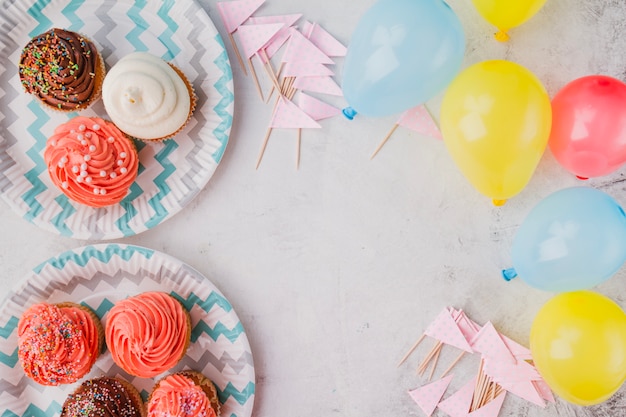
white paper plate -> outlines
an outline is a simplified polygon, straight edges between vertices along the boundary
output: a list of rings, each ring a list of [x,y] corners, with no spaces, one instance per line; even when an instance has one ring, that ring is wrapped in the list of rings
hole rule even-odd
[[[73,238],[95,240],[119,238],[136,234],[158,225],[185,207],[208,182],[220,161],[227,144],[232,123],[234,103],[231,67],[221,38],[206,12],[194,0],[158,1],[107,0],[61,0],[21,1],[5,0],[0,2],[0,96],[0,195],[22,217],[43,228]],[[50,181],[43,159],[44,142],[57,126],[78,113],[65,114],[43,110],[35,99],[23,92],[19,79],[17,67],[22,49],[32,37],[53,27],[61,27],[84,34],[98,46],[109,68],[123,56],[133,51],[148,51],[173,63],[183,71],[192,83],[198,97],[196,111],[186,128],[172,140],[157,144],[139,144],[140,172],[128,196],[119,204],[104,208],[95,209],[70,201]],[[107,117],[100,100],[80,115]]]
[[[255,388],[255,375],[252,355],[244,329],[230,303],[209,280],[187,265],[167,255],[143,247],[111,244],[100,244],[66,252],[41,264],[11,292],[0,308],[0,416],[58,416],[64,400],[80,383],[55,387],[41,386],[25,376],[17,357],[17,323],[23,312],[33,304],[44,301],[52,303],[71,301],[90,306],[102,319],[116,301],[147,291],[164,291],[178,298],[190,312],[192,319],[192,341],[185,357],[171,372],[186,369],[200,371],[215,383],[222,405],[222,415],[226,417],[250,417],[253,407]],[[120,376],[129,381],[146,397],[158,376],[153,379],[132,377],[115,365],[108,350],[99,357],[87,378],[103,375]]]

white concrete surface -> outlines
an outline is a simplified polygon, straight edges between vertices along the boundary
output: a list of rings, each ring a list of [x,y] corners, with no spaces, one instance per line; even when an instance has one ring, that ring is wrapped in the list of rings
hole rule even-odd
[[[303,131],[301,169],[295,170],[295,133],[277,130],[271,139],[259,170],[254,165],[272,108],[259,102],[251,79],[243,76],[228,45],[235,74],[236,114],[230,142],[219,169],[201,194],[178,215],[156,228],[121,241],[157,249],[183,260],[205,274],[224,292],[239,313],[253,348],[258,376],[255,417],[382,416],[423,416],[405,392],[426,382],[413,371],[431,343],[424,344],[401,368],[395,368],[398,360],[443,306],[459,307],[480,324],[490,319],[500,331],[527,346],[533,315],[551,295],[528,287],[523,281],[503,282],[499,270],[510,265],[509,247],[519,223],[536,203],[555,190],[580,183],[546,153],[527,189],[499,209],[472,188],[454,165],[443,143],[400,128],[375,159],[368,157],[397,118],[359,118],[351,122],[339,117],[323,122],[323,129]],[[531,69],[543,82],[551,95],[574,78],[592,73],[626,78],[626,2],[619,0],[550,0],[530,22],[510,32],[512,40],[504,45],[492,39],[493,28],[480,18],[469,0],[449,0],[462,21],[468,40],[465,65],[492,58],[510,59]],[[0,203],[0,287],[7,288],[34,266],[59,252],[89,243],[61,237],[43,231],[19,218],[5,203]],[[316,21],[347,44],[359,17],[374,1],[324,0],[268,0],[257,15],[302,12],[307,19]],[[625,388],[606,403],[585,409],[560,401],[543,409],[508,395],[500,416],[613,416],[626,414]],[[608,177],[587,182],[626,204],[623,170]],[[596,289],[626,307],[625,270]],[[465,357],[457,367],[452,387],[458,387],[478,370],[478,357]],[[202,0],[223,35],[214,0]],[[438,115],[441,95],[426,103]],[[445,349],[440,362],[450,362],[457,352]]]

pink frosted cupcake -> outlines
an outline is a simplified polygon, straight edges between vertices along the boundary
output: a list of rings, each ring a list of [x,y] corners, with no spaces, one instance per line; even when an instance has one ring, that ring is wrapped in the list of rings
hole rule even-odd
[[[138,157],[136,149],[131,140],[112,123],[100,118],[78,116],[58,126],[47,142],[44,157],[51,180],[63,193],[76,202],[93,207],[103,207],[118,203],[126,196],[138,173]]]
[[[158,381],[151,393],[147,403],[147,417],[177,417],[181,416],[196,417],[220,417],[220,405],[214,384],[201,373],[193,371],[182,371],[168,376]]]
[[[117,302],[106,315],[105,335],[107,346],[115,363],[131,375],[146,378],[154,377],[172,368],[183,358],[190,343],[191,333],[191,320],[189,314],[178,300],[163,292],[148,292]]]
[[[89,372],[102,349],[104,340],[102,326],[95,313],[88,308],[81,305],[67,302],[68,303],[52,304],[42,303],[31,306],[22,316],[18,325],[18,357],[26,375],[42,385],[52,385],[69,384],[77,381]]]

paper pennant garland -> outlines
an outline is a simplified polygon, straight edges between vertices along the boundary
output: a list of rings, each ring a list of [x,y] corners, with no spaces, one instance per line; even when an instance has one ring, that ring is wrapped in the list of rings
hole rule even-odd
[[[343,94],[341,89],[334,80],[330,77],[297,77],[294,83],[294,87],[301,90],[306,91],[319,93],[337,96],[342,96]]]
[[[476,352],[481,353],[486,360],[490,360],[512,364],[518,363],[511,353],[499,334],[491,322],[487,322],[475,336],[471,343],[471,348]]]
[[[346,55],[347,49],[345,46],[317,24],[305,21],[302,28],[302,32],[309,40],[329,57],[341,57]]]
[[[321,128],[321,126],[301,109],[291,101],[281,97],[278,101],[276,109],[270,122],[270,128]]]
[[[308,115],[313,119],[317,121],[336,116],[341,113],[341,109],[339,109],[333,106],[315,98],[304,93],[300,93],[298,97],[298,106]]]
[[[225,27],[229,33],[234,33],[241,24],[245,21],[263,4],[265,0],[236,0],[232,1],[217,2],[217,7]]]
[[[442,139],[442,134],[428,111],[424,105],[419,105],[404,112],[397,122],[397,124],[412,130],[420,134],[438,139]]]
[[[408,392],[412,398],[427,416],[431,416],[441,399],[452,379],[452,375]]]
[[[243,50],[245,58],[249,59],[252,57],[268,43],[284,25],[283,23],[275,23],[273,24],[249,25],[243,25],[238,28],[237,32],[241,46]]]
[[[514,364],[509,362],[485,359],[484,372],[497,383],[502,384],[508,382],[512,383],[528,381],[540,380],[541,378],[535,367],[527,362],[522,360],[518,361]]]
[[[516,359],[523,360],[532,360],[532,354],[530,350],[516,342],[504,335],[501,335],[502,339],[511,353],[513,354]]]
[[[281,23],[288,27],[292,26],[297,21],[302,17],[302,14],[289,14],[285,15],[259,16],[252,16],[244,23],[249,24],[268,24]]]
[[[335,62],[325,54],[302,34],[296,28],[290,28],[291,36],[286,50],[282,58],[282,62],[309,62],[327,64],[332,64]]]
[[[504,381],[499,383],[504,389],[513,394],[519,397],[537,405],[541,407],[545,407],[545,403],[541,394],[537,390],[535,386],[532,381],[512,382]]]
[[[538,380],[532,381],[532,382],[535,387],[537,391],[543,399],[552,403],[555,403],[555,399],[551,390],[548,386],[546,382],[542,379],[543,380]]]
[[[284,64],[284,69],[282,73],[284,77],[317,76],[330,76],[334,75],[334,72],[323,64],[316,63],[300,62],[288,62]]]
[[[444,309],[437,317],[427,328],[424,333],[429,336],[438,340],[446,344],[451,345],[467,352],[473,352],[471,347],[461,332],[448,309]]]
[[[497,417],[501,409],[506,395],[506,391],[504,391],[495,398],[481,407],[472,412],[468,414],[468,417]]]
[[[302,17],[302,14],[289,14],[285,15],[263,16],[254,17],[254,16],[250,17],[246,22],[246,24],[258,25],[265,24],[272,24],[281,23],[284,25],[271,39],[263,48],[266,53],[260,55],[261,60],[266,64],[265,54],[269,58],[272,58],[283,45],[290,38],[290,27]]]
[[[476,378],[473,378],[465,384],[462,388],[438,404],[437,408],[449,415],[451,417],[467,417],[474,392],[474,388],[476,383]]]

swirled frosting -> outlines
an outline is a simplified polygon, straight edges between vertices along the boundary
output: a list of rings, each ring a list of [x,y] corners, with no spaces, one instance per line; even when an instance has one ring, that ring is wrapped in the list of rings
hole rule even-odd
[[[131,375],[142,377],[153,377],[173,367],[185,354],[190,338],[190,326],[188,314],[177,300],[167,294],[160,292],[146,292],[116,303],[106,316],[106,327],[105,332],[106,342],[115,363]]]
[[[22,316],[18,325],[18,356],[26,375],[42,385],[55,385],[73,383],[89,372],[99,353],[99,338],[97,325],[89,313],[78,307],[59,307],[49,304],[42,303],[31,306]]]
[[[111,123],[102,119],[79,116],[57,127],[53,135],[48,139],[44,155],[51,181],[74,201],[93,207],[102,207],[117,203],[126,196],[137,175],[138,169],[138,157],[133,142]]]
[[[161,139],[168,138],[186,124],[192,110],[192,103],[188,86],[181,76],[166,62],[160,58],[145,52],[136,52],[125,56],[111,68],[104,80],[102,96],[105,108],[112,121],[123,131],[129,135],[141,139]]]
[[[92,42],[76,33],[62,29],[54,28],[33,38],[22,50],[19,66],[19,74],[21,83],[25,91],[35,95],[45,103],[55,108],[67,111],[85,108],[93,98],[93,94],[100,94],[96,72],[102,66],[101,59]]]
[[[209,399],[202,388],[194,383],[191,379],[181,374],[172,374],[161,380],[158,385],[151,394],[148,404],[148,417],[216,417],[216,414],[212,407]]]
[[[101,377],[85,381],[71,394],[68,397],[64,403],[60,417],[141,417],[140,407],[142,406],[138,392],[132,387],[133,393],[128,383],[124,383],[114,378],[106,377]]]

